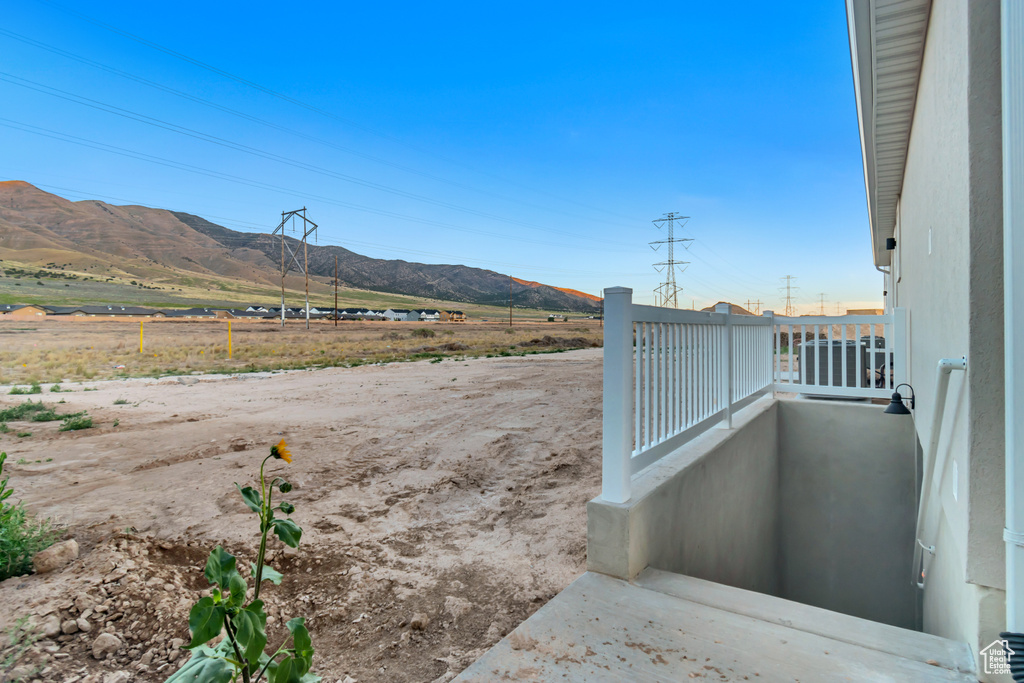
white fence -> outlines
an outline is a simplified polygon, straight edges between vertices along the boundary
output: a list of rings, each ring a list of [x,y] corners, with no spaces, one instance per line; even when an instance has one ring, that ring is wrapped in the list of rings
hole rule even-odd
[[[603,498],[611,503],[629,500],[631,476],[717,423],[731,428],[733,412],[768,392],[781,391],[830,396],[885,397],[902,378],[905,361],[905,316],[899,309],[895,315],[806,318],[775,317],[769,310],[762,316],[732,315],[724,304],[713,313],[671,309],[632,304],[632,290],[625,288],[605,289],[605,313],[603,423]]]

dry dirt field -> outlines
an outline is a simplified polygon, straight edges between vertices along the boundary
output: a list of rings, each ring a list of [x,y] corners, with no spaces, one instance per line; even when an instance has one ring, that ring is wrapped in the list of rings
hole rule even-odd
[[[297,553],[274,541],[271,564],[286,574],[283,585],[265,587],[271,646],[282,640],[284,620],[306,615],[317,651],[313,668],[329,681],[447,681],[582,572],[585,565],[585,503],[599,492],[601,350],[588,349],[548,355],[456,359],[260,374],[123,379],[73,385],[71,393],[0,397],[0,409],[30,398],[56,404],[65,412],[87,410],[97,426],[77,432],[57,432],[58,423],[11,423],[12,433],[0,435],[0,448],[8,452],[10,484],[33,512],[62,523],[82,547],[81,557],[57,572],[10,579],[0,584],[0,625],[29,614],[40,627],[77,620],[68,633],[42,639],[32,655],[42,671],[27,680],[100,683],[112,672],[127,671],[126,681],[162,681],[184,661],[188,609],[207,586],[201,569],[209,550],[219,543],[240,556],[239,566],[255,558],[256,517],[244,506],[232,482],[251,483],[268,447],[284,437],[295,456],[292,465],[273,460],[272,472],[293,481],[294,518],[306,532]],[[96,660],[91,644],[106,630],[123,644],[116,653]]]
[[[125,320],[94,318],[46,318],[35,320],[0,319],[0,384],[12,383],[76,381],[131,376],[153,376],[199,372],[243,372],[398,361],[442,357],[510,355],[564,348],[582,348],[600,344],[602,337],[600,321],[581,319],[555,323],[518,319],[510,330],[506,321],[454,323],[371,322],[351,321],[313,321],[307,331],[304,321],[290,320],[283,328],[275,321],[232,320],[231,325],[232,354],[228,354],[228,321],[163,319]],[[139,351],[141,321],[143,325],[143,351]]]

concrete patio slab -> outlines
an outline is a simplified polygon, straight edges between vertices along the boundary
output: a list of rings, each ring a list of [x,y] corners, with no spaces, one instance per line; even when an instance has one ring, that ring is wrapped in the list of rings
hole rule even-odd
[[[731,681],[977,681],[967,645],[696,579],[649,570],[632,583],[588,571],[462,673],[456,681]]]

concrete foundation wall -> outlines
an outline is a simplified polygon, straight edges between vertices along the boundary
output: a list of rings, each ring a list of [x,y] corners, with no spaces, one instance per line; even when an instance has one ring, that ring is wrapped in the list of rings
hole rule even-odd
[[[732,430],[713,429],[641,472],[633,481],[633,496],[627,504],[612,504],[597,498],[588,503],[588,570],[630,580],[648,566],[776,596],[910,629],[916,625],[916,595],[910,581],[915,515],[915,443],[911,418],[883,415],[883,407],[832,401],[774,400],[769,397],[737,413]]]
[[[915,515],[915,437],[911,417],[884,415],[882,406],[817,401],[779,400],[779,434],[780,595],[787,599],[904,628],[917,629],[916,589],[911,585]]]
[[[776,595],[778,580],[778,546],[777,405],[770,399],[763,399],[737,414],[733,430],[712,429],[645,470],[633,482],[633,498],[626,504],[610,504],[598,498],[588,503],[588,569],[630,580],[647,566]]]

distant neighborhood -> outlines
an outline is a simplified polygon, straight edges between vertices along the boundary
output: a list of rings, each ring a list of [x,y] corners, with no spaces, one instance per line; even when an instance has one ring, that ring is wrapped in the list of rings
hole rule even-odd
[[[0,319],[5,318],[24,320],[45,317],[146,318],[168,318],[191,319],[215,318],[224,319],[281,319],[281,308],[252,305],[245,308],[189,308],[185,309],[165,308],[156,309],[133,306],[105,305],[57,306],[36,304],[20,305],[0,305]],[[423,322],[465,322],[466,314],[457,310],[419,309],[389,309],[381,311],[364,308],[349,308],[317,307],[309,306],[309,319],[344,320],[369,320]],[[286,319],[306,319],[306,307],[286,307],[283,314]]]

